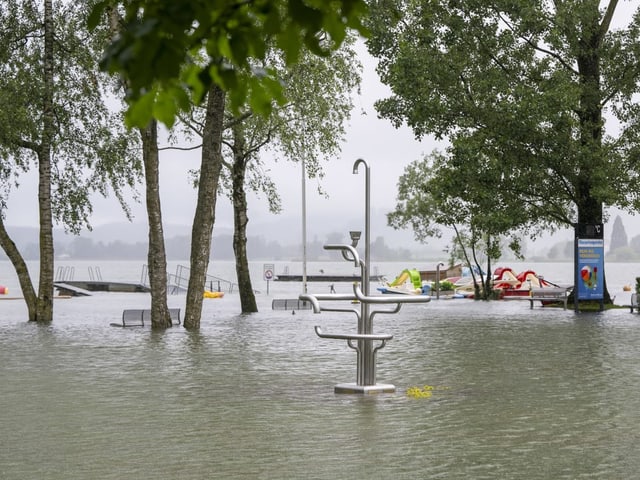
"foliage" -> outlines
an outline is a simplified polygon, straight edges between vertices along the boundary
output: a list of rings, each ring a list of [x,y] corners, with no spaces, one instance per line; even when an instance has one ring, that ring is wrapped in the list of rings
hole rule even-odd
[[[217,191],[225,191],[233,202],[234,218],[234,251],[236,255],[236,268],[242,309],[243,313],[258,311],[252,286],[246,250],[246,226],[248,222],[246,188],[265,195],[271,211],[280,212],[280,199],[275,184],[268,174],[263,156],[264,151],[270,150],[276,160],[283,159],[302,163],[304,173],[312,177],[322,176],[321,160],[328,159],[339,152],[344,130],[344,124],[352,109],[351,92],[359,84],[358,65],[350,40],[344,42],[341,48],[326,57],[319,57],[304,51],[298,63],[288,67],[279,50],[269,51],[266,62],[275,67],[279,76],[286,79],[287,104],[275,108],[266,116],[256,115],[250,105],[245,105],[237,113],[231,108],[227,109],[222,141],[224,145],[220,187]],[[207,144],[202,125],[211,113],[195,106],[191,118],[181,117],[189,133],[203,138],[203,151]],[[202,179],[199,175],[198,186],[202,189]]]
[[[84,226],[89,227],[90,193],[97,191],[105,196],[111,186],[126,210],[120,191],[126,185],[133,185],[137,173],[130,134],[125,131],[119,116],[106,106],[105,78],[96,71],[96,52],[104,38],[101,29],[89,36],[84,28],[86,22],[87,2],[53,4],[53,0],[44,0],[41,5],[29,0],[11,0],[0,5],[0,44],[2,48],[0,68],[0,121],[4,127],[0,131],[0,244],[12,263],[18,277],[30,321],[49,322],[53,319],[54,261],[53,224],[56,220],[76,234]],[[37,294],[24,258],[9,235],[4,223],[8,196],[13,185],[19,182],[19,174],[29,169],[36,164],[38,173],[39,265]]]
[[[438,282],[440,292],[441,291],[452,291],[455,289],[455,285],[452,282],[445,280]],[[435,290],[436,286],[437,286],[435,282],[434,283],[431,290]]]
[[[97,71],[96,56],[104,37],[99,29],[90,36],[84,27],[86,20],[86,2],[72,4],[58,4],[55,12],[54,103],[55,130],[53,135],[52,204],[54,218],[73,233],[88,225],[91,212],[90,194],[97,192],[105,196],[111,191],[121,200],[122,207],[128,212],[122,193],[124,189],[133,186],[140,171],[140,164],[135,136],[125,130],[120,114],[111,110],[108,101],[111,85],[107,77]],[[2,189],[0,207],[4,207],[12,186],[20,183],[19,175],[32,167],[43,139],[41,130],[42,120],[43,49],[41,32],[42,14],[33,2],[12,0],[0,8],[0,44],[8,47],[2,49],[3,60],[0,64],[0,123],[4,126],[0,132],[0,169]]]
[[[388,223],[395,228],[412,228],[418,240],[425,242],[428,237],[441,237],[443,226],[455,229],[457,244],[463,248],[484,243],[483,250],[486,256],[494,259],[500,257],[500,237],[508,238],[508,246],[518,255],[520,251],[520,235],[514,231],[528,229],[533,220],[521,216],[519,211],[514,207],[514,199],[504,195],[499,187],[501,175],[498,168],[494,168],[490,159],[480,156],[485,161],[483,165],[465,162],[465,158],[434,152],[422,159],[407,166],[398,183],[397,203],[394,211],[388,214]],[[464,259],[464,254],[455,256]]]
[[[264,162],[265,153],[276,161],[285,160],[303,164],[307,177],[321,179],[323,175],[322,162],[334,158],[339,154],[345,131],[344,127],[353,107],[351,95],[360,85],[359,65],[353,47],[353,38],[348,38],[341,48],[324,57],[313,56],[308,52],[302,52],[298,64],[288,67],[277,51],[270,54],[269,61],[278,76],[286,79],[284,94],[287,99],[286,104],[274,108],[268,116],[255,115],[246,105],[242,110],[245,114],[233,120],[244,140],[244,152],[238,152],[248,157],[246,182],[251,190],[263,193],[274,213],[280,212],[280,201],[276,187],[268,173],[268,165]],[[223,173],[223,185],[230,192],[231,155],[226,155],[225,169]],[[230,131],[225,136],[225,144],[232,152],[237,149]]]
[[[535,221],[544,228],[579,223],[602,223],[602,203],[628,208],[640,208],[639,161],[640,118],[634,99],[640,85],[640,15],[634,15],[625,30],[610,28],[617,2],[613,0],[600,11],[598,1],[588,0],[560,2],[444,0],[440,2],[407,0],[379,0],[371,3],[369,51],[379,59],[378,71],[384,83],[391,87],[393,94],[375,104],[381,116],[398,126],[406,122],[418,137],[428,134],[451,139],[452,173],[463,175],[477,186],[485,185],[487,194],[500,196],[494,205],[500,209],[504,200],[525,223]],[[619,123],[620,133],[616,139],[601,114],[606,110]],[[450,196],[439,204],[458,203],[453,189]],[[496,215],[490,220],[500,223],[504,217]]]
[[[366,12],[366,0],[230,0],[174,1],[133,0],[124,2],[125,18],[123,34],[109,46],[101,66],[110,72],[122,74],[130,86],[128,119],[133,124],[146,125],[152,115],[171,126],[178,112],[189,109],[192,102],[198,104],[213,83],[229,93],[230,104],[236,110],[248,103],[255,112],[269,113],[273,99],[284,102],[282,80],[268,64],[265,68],[255,68],[255,61],[264,61],[272,48],[281,51],[286,65],[296,64],[303,50],[307,49],[316,55],[325,56],[339,47],[350,30],[365,31],[360,19]],[[120,3],[115,0],[101,0],[94,9],[90,24],[95,26],[105,10]]]
[[[406,395],[411,398],[420,399],[427,399],[431,398],[436,391],[441,392],[449,390],[449,387],[441,386],[424,385],[422,386],[414,386],[408,387],[406,391]]]

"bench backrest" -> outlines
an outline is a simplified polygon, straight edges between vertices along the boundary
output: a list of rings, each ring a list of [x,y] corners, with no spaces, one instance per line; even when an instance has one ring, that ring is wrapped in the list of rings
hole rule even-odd
[[[144,326],[145,322],[151,322],[151,309],[124,309],[122,316],[122,326]],[[180,308],[169,308],[168,310],[173,324],[180,325]]]
[[[144,326],[144,309],[127,309],[123,311],[122,318],[122,323],[124,327],[131,326]]]
[[[295,299],[273,299],[272,302],[272,310],[294,310],[311,309],[311,302],[305,300]]]

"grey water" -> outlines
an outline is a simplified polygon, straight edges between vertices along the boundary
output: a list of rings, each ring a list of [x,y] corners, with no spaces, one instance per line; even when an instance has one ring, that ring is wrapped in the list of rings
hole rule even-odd
[[[379,479],[579,479],[636,479],[640,466],[640,316],[624,308],[598,313],[578,313],[560,308],[529,308],[529,302],[478,302],[471,300],[436,300],[424,305],[405,305],[397,315],[376,315],[374,330],[395,336],[378,355],[378,382],[395,384],[397,392],[374,395],[334,394],[334,384],[355,381],[355,354],[344,341],[320,339],[312,328],[319,324],[328,331],[355,331],[355,316],[342,313],[270,310],[273,298],[296,298],[302,285],[263,281],[260,263],[253,266],[260,313],[241,316],[236,292],[205,301],[200,332],[188,332],[179,326],[159,333],[146,327],[126,329],[111,327],[125,308],[146,308],[150,300],[147,294],[97,294],[90,297],[55,300],[55,321],[47,326],[27,323],[23,300],[0,300],[0,478],[5,479],[331,479],[344,477]],[[618,304],[628,302],[621,287],[640,275],[640,264],[608,266],[608,282]],[[115,261],[102,267],[103,279],[138,281],[140,265]],[[547,279],[571,280],[570,264],[536,265]],[[431,398],[415,398],[407,394],[410,387],[434,386]],[[0,282],[16,292],[15,280],[0,261]],[[169,306],[184,308],[184,295],[171,295]],[[309,292],[329,293],[326,283],[309,284]],[[381,265],[391,277],[402,265]],[[347,283],[334,285],[340,293],[351,288]],[[224,278],[231,278],[232,265],[225,266]],[[343,268],[339,264],[323,266],[324,270]]]

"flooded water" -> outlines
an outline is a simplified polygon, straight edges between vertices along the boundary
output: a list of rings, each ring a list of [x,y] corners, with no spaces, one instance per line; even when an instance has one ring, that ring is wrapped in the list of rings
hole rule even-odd
[[[588,314],[553,308],[529,308],[528,302],[476,302],[469,300],[438,300],[425,305],[405,305],[399,314],[375,316],[375,331],[395,335],[378,356],[378,382],[395,384],[396,393],[373,395],[334,395],[334,384],[355,381],[355,354],[344,341],[320,339],[312,328],[320,324],[329,331],[355,331],[355,318],[349,314],[271,311],[273,298],[296,298],[302,285],[270,282],[268,295],[260,264],[254,266],[260,313],[241,316],[236,293],[205,301],[201,330],[195,334],[178,327],[156,333],[147,328],[122,329],[108,326],[119,318],[124,308],[148,308],[148,294],[98,294],[90,297],[55,300],[55,322],[46,326],[26,323],[23,300],[0,300],[0,479],[47,479],[331,479],[345,477],[379,479],[578,479],[626,479],[636,477],[640,467],[640,316],[625,309]],[[621,287],[640,275],[640,265],[609,266],[609,285],[619,304],[626,302]],[[102,264],[103,279],[139,281],[140,264]],[[571,280],[570,265],[549,265],[546,279]],[[408,388],[434,386],[429,398],[411,398]],[[169,296],[169,306],[184,308],[184,295]],[[309,292],[328,293],[327,284],[309,284]],[[338,291],[349,291],[349,284],[335,284]],[[16,291],[15,281],[8,277],[11,294]],[[87,278],[78,268],[76,279]],[[8,264],[0,263],[4,275]]]

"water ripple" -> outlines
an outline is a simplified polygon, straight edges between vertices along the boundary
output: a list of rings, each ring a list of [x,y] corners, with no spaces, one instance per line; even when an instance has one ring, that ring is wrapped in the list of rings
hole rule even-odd
[[[108,326],[123,305],[108,298],[94,298],[90,301],[58,303],[59,319],[47,327],[25,323],[19,315],[0,322],[0,419],[2,427],[0,475],[3,479],[238,478],[297,478],[326,479],[354,475],[360,478],[521,478],[525,479],[632,478],[640,465],[636,450],[640,412],[640,323],[626,311],[584,316],[557,309],[532,310],[520,303],[442,302],[404,309],[400,315],[376,317],[376,331],[395,335],[378,357],[378,381],[396,384],[397,393],[374,396],[334,395],[334,384],[355,381],[355,354],[343,341],[323,340],[314,335],[313,325],[320,324],[331,330],[356,330],[352,315],[275,312],[266,308],[254,315],[237,315],[237,302],[207,304],[200,333],[177,328],[157,333],[147,328],[121,329]],[[408,387],[434,386],[430,399],[407,396]]]

